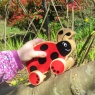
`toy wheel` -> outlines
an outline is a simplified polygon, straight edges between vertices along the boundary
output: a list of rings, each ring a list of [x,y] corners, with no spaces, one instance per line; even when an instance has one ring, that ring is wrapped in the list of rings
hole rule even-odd
[[[50,68],[51,70],[54,74],[62,74],[65,70],[65,65],[64,67],[65,60],[60,58],[58,58],[54,60],[51,62]]]
[[[29,76],[29,80],[32,85],[38,85],[44,80],[45,76],[46,75],[43,75],[40,71],[36,70],[36,71],[31,72]]]

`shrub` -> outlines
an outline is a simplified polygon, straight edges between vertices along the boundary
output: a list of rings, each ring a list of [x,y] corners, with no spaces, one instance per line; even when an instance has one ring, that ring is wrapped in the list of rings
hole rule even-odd
[[[0,0],[0,16],[2,16],[2,18],[5,18],[5,6],[8,2],[10,0]]]
[[[27,11],[27,13],[24,13],[23,10],[19,4],[20,3],[15,0],[12,0],[11,4],[10,13],[8,21],[9,26],[13,26],[14,25],[20,27],[18,28],[22,28],[22,26],[24,25],[23,29],[24,27],[28,27],[28,24],[30,19],[34,19],[34,24],[35,22],[39,23],[39,20],[43,18],[43,11],[42,0],[20,0],[20,1],[23,5]],[[68,2],[69,6],[69,10],[73,9],[72,8],[73,5],[75,9],[78,10],[77,3],[77,2],[71,3],[72,2]],[[67,5],[66,4],[65,0],[57,0],[55,1],[54,2],[54,3],[59,5],[59,4],[63,5]],[[50,2],[50,0],[46,0],[48,6],[48,2]],[[83,0],[78,0],[78,3],[79,3]],[[66,6],[65,7],[66,9]]]

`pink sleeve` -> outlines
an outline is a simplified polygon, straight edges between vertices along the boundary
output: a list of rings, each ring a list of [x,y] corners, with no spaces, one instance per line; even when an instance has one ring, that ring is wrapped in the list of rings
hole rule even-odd
[[[23,66],[20,60],[16,50],[12,51],[13,52],[9,51],[1,51],[0,54],[0,83],[4,82],[5,81],[10,80],[17,74],[18,70],[24,69],[23,68]]]

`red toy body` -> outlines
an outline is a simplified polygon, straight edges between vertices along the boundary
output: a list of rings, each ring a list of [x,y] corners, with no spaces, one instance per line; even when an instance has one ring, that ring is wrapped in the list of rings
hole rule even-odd
[[[42,73],[46,73],[49,69],[50,71],[50,64],[54,59],[59,58],[64,58],[65,60],[65,56],[62,56],[59,52],[57,48],[55,43],[49,42],[44,42],[40,44],[35,47],[34,49],[39,51],[40,50],[45,51],[47,53],[47,57],[45,58],[37,58],[33,59],[27,63],[28,72],[30,73],[35,70],[38,70],[42,72]]]
[[[73,50],[73,48],[72,48],[75,43],[73,45],[73,42],[70,38],[70,41],[68,37],[66,40],[66,38],[62,41],[60,41],[57,43],[50,41],[43,42],[39,44],[37,44],[34,48],[34,50],[38,51],[42,50],[40,51],[45,51],[47,53],[47,57],[43,58],[35,58],[31,60],[26,63],[27,70],[29,74],[29,79],[31,83],[31,84],[36,85],[40,84],[43,80],[44,80],[45,76],[44,74],[48,72],[50,69],[54,74],[59,75],[57,74],[62,74],[62,73],[73,65],[72,59],[71,59],[68,61],[66,61],[67,55],[71,53]]]

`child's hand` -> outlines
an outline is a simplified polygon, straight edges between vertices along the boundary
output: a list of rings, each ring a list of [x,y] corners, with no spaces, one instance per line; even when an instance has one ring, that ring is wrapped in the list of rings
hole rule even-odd
[[[31,60],[33,58],[38,57],[42,57],[40,58],[46,57],[47,53],[46,55],[46,52],[42,51],[36,51],[33,49],[35,45],[39,43],[45,41],[42,39],[39,38],[32,40],[28,42],[19,49],[17,50],[20,60],[24,63],[27,61]]]

